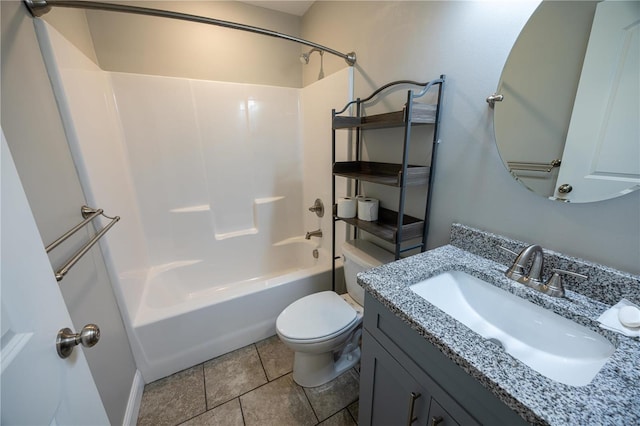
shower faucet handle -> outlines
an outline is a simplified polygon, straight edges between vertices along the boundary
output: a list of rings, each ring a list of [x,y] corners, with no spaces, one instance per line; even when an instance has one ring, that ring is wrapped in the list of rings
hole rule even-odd
[[[316,199],[313,206],[309,207],[309,211],[311,212],[315,212],[318,217],[323,217],[324,213],[324,205],[320,198]]]

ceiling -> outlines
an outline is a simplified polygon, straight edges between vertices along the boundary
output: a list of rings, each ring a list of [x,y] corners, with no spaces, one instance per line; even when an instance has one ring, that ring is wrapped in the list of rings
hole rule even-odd
[[[265,8],[299,16],[303,16],[309,8],[314,2],[313,0],[309,1],[297,0],[282,0],[278,1],[264,0],[258,0],[250,1],[240,0],[241,2]]]

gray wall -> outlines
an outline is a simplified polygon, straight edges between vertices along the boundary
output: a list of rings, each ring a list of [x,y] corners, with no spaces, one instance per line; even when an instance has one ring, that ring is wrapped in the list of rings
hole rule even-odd
[[[517,36],[536,6],[535,2],[337,2],[321,1],[315,3],[302,19],[302,37],[345,51],[356,50],[358,57],[355,87],[357,96],[366,96],[377,86],[396,79],[427,80],[445,72],[448,77],[435,182],[429,246],[434,247],[448,243],[451,222],[458,222],[525,241],[539,243],[547,248],[611,266],[632,273],[640,273],[640,191],[603,202],[570,205],[548,200],[528,191],[511,178],[501,161],[495,144],[492,111],[485,102],[486,96],[494,92],[507,57]],[[325,58],[325,73],[345,66],[340,60]],[[313,81],[317,72],[305,70],[303,82]]]
[[[88,11],[87,15],[100,67],[104,70],[211,80],[261,84],[291,87],[301,87],[301,64],[298,58],[301,52],[301,46],[295,43],[241,31],[202,24],[137,15]],[[120,1],[127,4],[192,14],[251,25],[299,37],[300,17],[270,10],[234,1]]]
[[[37,41],[31,17],[20,1],[1,1],[1,123],[44,244],[48,244],[81,221],[80,208],[85,201],[69,150],[59,114]],[[88,323],[97,323],[101,329],[101,340],[95,347],[85,351],[89,366],[112,424],[122,424],[123,418],[135,372],[135,364],[99,247],[95,246],[69,273],[59,285],[76,330]],[[87,240],[94,230],[88,227],[49,254],[53,267],[58,268]],[[78,43],[87,27],[82,13],[67,16],[66,29],[76,34],[75,38]],[[90,41],[84,41],[84,46],[90,46]],[[71,324],[60,324],[61,329]]]

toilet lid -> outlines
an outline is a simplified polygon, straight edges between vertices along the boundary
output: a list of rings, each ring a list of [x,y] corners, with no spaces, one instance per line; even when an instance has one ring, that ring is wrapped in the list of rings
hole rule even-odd
[[[353,323],[357,316],[356,311],[338,295],[332,291],[326,291],[303,297],[290,305],[277,317],[276,326],[280,334],[290,339],[303,340],[315,339],[335,334]]]

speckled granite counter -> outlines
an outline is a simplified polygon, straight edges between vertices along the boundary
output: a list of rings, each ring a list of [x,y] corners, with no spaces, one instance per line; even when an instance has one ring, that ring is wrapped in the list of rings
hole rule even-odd
[[[501,400],[531,424],[571,425],[640,424],[640,340],[624,336],[599,328],[596,318],[622,297],[638,303],[640,299],[640,277],[632,275],[545,250],[545,262],[551,267],[559,267],[588,274],[590,278],[579,284],[568,282],[566,289],[579,288],[590,297],[568,289],[566,298],[552,298],[506,278],[504,273],[513,256],[504,256],[498,246],[502,245],[516,251],[527,244],[460,225],[453,225],[451,244],[358,274],[358,282],[378,300]],[[464,271],[592,329],[607,338],[616,348],[615,352],[589,385],[580,387],[565,385],[544,377],[413,293],[408,286],[448,270]],[[504,259],[503,264],[494,261]]]

